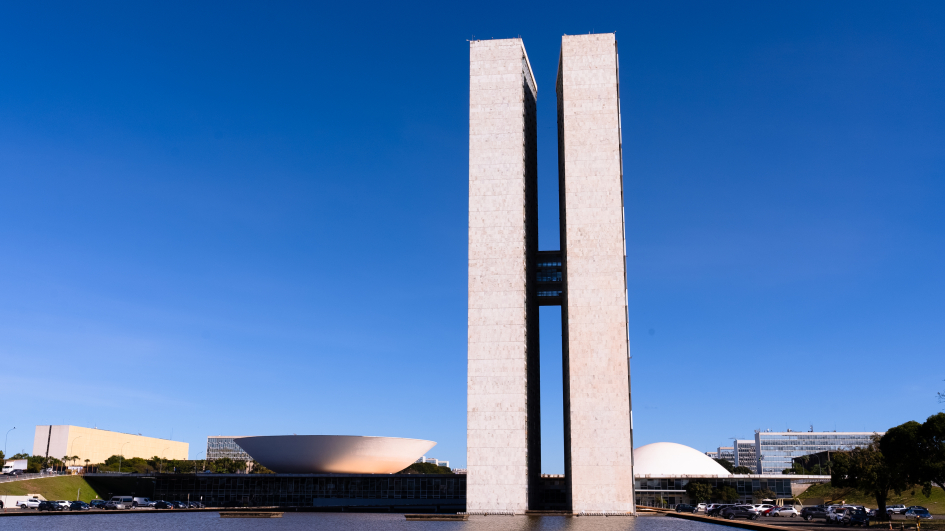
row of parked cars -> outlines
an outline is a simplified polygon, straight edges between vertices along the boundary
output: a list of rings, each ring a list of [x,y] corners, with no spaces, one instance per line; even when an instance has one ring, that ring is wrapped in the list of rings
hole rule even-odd
[[[807,521],[811,521],[816,518],[825,520],[826,524],[831,525],[852,526],[850,525],[868,526],[870,517],[876,517],[876,510],[856,505],[821,505],[804,507],[799,511],[793,506],[776,506],[769,504],[707,504],[701,503],[695,506],[686,504],[680,504],[676,506],[676,512],[703,512],[708,516],[714,516],[728,519],[743,518],[755,520],[762,516],[771,517],[795,517],[799,516]],[[931,519],[931,515],[925,507],[917,506],[906,507],[901,505],[887,507],[887,514],[902,514],[908,517]]]
[[[195,501],[191,502],[154,500],[148,498],[125,496],[115,496],[108,501],[96,499],[87,504],[81,501],[72,501],[60,500],[54,501],[40,500],[35,498],[20,501],[16,505],[22,509],[36,509],[40,511],[53,511],[102,509],[107,510],[132,509],[142,507],[151,507],[157,509],[172,509],[205,508],[204,504]]]

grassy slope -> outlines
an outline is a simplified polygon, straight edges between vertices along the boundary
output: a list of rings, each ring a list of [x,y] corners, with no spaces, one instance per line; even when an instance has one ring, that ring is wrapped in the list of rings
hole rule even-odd
[[[828,484],[814,485],[799,496],[802,502],[806,498],[823,498],[827,500],[845,500],[853,503],[865,505],[876,509],[877,504],[875,498],[853,489],[843,489],[835,488]],[[920,489],[916,489],[914,494],[910,491],[903,492],[900,497],[892,493],[887,501],[887,505],[898,504],[903,504],[907,506],[916,505],[927,507],[932,514],[945,514],[945,491],[938,487],[933,487],[931,497],[927,498],[922,494]]]
[[[77,491],[81,488],[80,500],[88,502],[95,498],[107,499],[114,495],[132,495],[144,497],[153,497],[154,488],[152,480],[140,478],[126,477],[91,477],[87,479],[81,476],[60,476],[55,477],[0,483],[0,495],[16,495],[39,494],[49,500],[75,500]]]
[[[63,476],[57,477],[0,483],[0,495],[16,495],[39,494],[50,500],[75,500],[77,492],[81,487],[80,499],[87,502],[99,496],[93,487],[83,478],[79,476]]]

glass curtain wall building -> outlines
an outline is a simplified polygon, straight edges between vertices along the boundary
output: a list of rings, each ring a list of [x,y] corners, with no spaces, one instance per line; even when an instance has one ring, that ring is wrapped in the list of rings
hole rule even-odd
[[[735,448],[734,455],[735,459],[734,464],[736,467],[743,466],[749,468],[754,472],[759,473],[757,469],[757,463],[756,444],[754,440],[734,440],[734,447]]]
[[[227,458],[234,460],[247,461],[251,461],[252,457],[233,441],[238,436],[209,436],[207,440],[207,445],[206,458],[212,460]]]
[[[867,446],[872,442],[872,437],[876,435],[883,436],[882,432],[773,432],[756,430],[755,439],[758,472],[765,475],[776,474],[781,474],[784,470],[792,467],[792,459],[806,455],[827,451],[844,451]]]

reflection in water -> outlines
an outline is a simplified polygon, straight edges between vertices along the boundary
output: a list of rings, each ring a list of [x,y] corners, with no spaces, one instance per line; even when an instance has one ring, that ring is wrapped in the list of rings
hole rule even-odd
[[[0,517],[0,530],[82,530],[93,529],[97,531],[139,530],[143,531],[202,530],[253,531],[260,530],[289,531],[355,530],[362,531],[607,531],[715,531],[719,529],[716,525],[699,522],[659,516],[629,517],[578,517],[472,516],[467,522],[407,522],[402,514],[306,513],[286,513],[282,519],[221,519],[216,512],[200,513],[152,513],[143,514],[51,515],[20,517]]]

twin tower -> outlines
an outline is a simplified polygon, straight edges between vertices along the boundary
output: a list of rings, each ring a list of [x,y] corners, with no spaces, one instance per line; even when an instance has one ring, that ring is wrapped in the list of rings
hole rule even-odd
[[[562,318],[565,474],[564,505],[572,513],[630,513],[634,511],[626,275],[621,132],[617,46],[614,34],[563,36],[556,80],[560,210],[560,251],[538,250],[536,85],[522,39],[473,41],[470,45],[468,363],[467,442],[467,511],[471,513],[521,513],[548,508],[542,496],[539,358],[539,305],[560,305]]]

